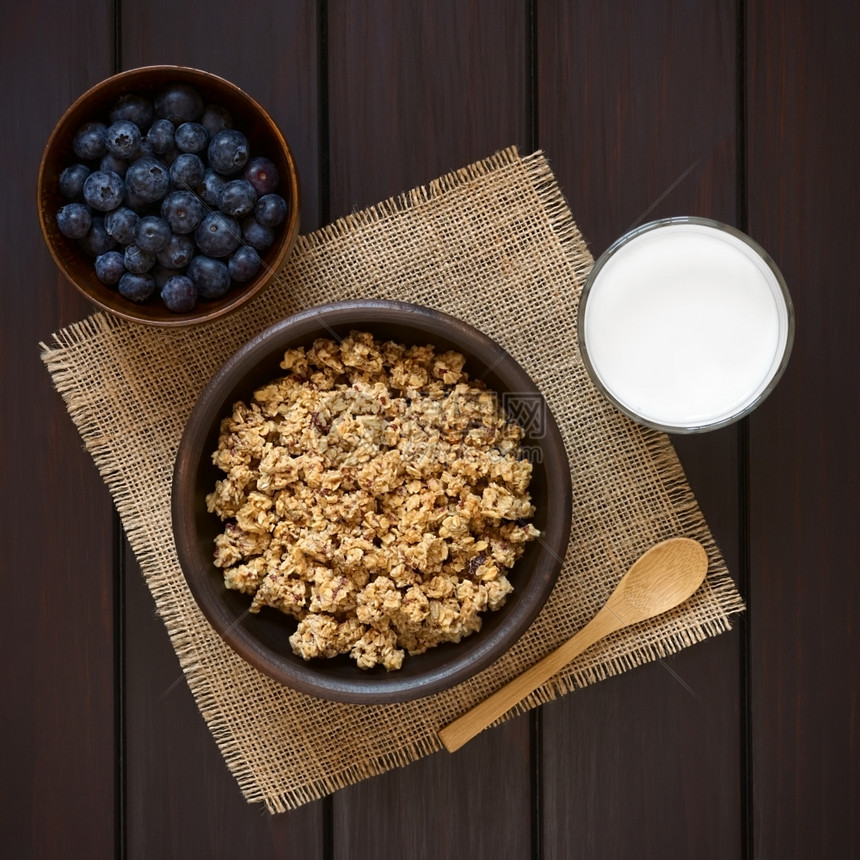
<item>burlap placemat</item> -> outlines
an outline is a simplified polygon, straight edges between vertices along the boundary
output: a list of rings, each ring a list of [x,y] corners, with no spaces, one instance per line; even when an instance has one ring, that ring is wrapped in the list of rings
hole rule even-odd
[[[694,536],[704,543],[712,561],[705,585],[685,606],[655,621],[614,635],[589,651],[522,705],[522,710],[730,629],[730,616],[744,608],[667,437],[635,425],[612,408],[591,385],[577,350],[576,317],[579,292],[593,261],[542,153],[522,157],[511,149],[301,238],[289,263],[265,293],[242,311],[207,326],[178,331],[135,326],[100,312],[54,335],[51,345],[41,344],[43,360],[111,493],[196,701],[245,797],[277,813],[441,749],[435,732],[572,634],[593,615],[629,564],[653,543],[674,535]],[[498,341],[524,366],[544,392],[564,435],[573,475],[573,524],[569,550],[557,585],[540,617],[508,654],[473,679],[445,693],[406,704],[375,706],[333,704],[286,689],[254,670],[227,648],[197,610],[177,562],[170,521],[170,484],[174,458],[185,421],[200,391],[225,359],[254,334],[295,311],[329,301],[364,297],[406,300],[444,310],[471,323]]]

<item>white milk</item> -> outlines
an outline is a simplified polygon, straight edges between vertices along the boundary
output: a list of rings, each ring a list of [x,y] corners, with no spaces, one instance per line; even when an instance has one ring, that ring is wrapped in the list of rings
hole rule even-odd
[[[646,423],[666,429],[695,430],[725,424],[754,407],[783,368],[792,337],[791,305],[774,270],[752,246],[726,230],[702,224],[674,221],[635,236],[606,257],[589,287],[581,321],[584,351],[598,381],[621,408]]]

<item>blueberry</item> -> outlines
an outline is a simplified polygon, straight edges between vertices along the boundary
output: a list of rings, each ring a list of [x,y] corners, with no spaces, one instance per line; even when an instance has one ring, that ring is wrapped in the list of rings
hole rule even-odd
[[[187,122],[177,126],[175,134],[175,142],[176,146],[181,152],[198,153],[206,149],[209,138],[209,134],[204,126],[199,123],[193,122]]]
[[[131,209],[138,214],[140,214],[147,210],[150,204],[146,200],[139,198],[126,184],[126,192],[123,201],[122,206]]]
[[[223,296],[230,289],[231,281],[227,265],[222,261],[207,256],[199,255],[194,257],[188,267],[187,274],[193,282],[200,297],[205,298],[217,298]]]
[[[191,236],[182,234],[172,234],[166,245],[157,252],[157,261],[160,267],[167,269],[183,269],[189,264],[195,253],[195,245]]]
[[[181,153],[175,146],[159,157],[164,165],[170,168]]]
[[[121,119],[111,124],[108,128],[106,134],[106,146],[108,151],[120,158],[127,159],[135,155],[141,145],[141,135],[139,127],[129,120]]]
[[[158,117],[167,119],[177,126],[185,122],[194,121],[202,114],[204,105],[200,94],[193,88],[184,84],[171,84],[160,90],[156,95],[154,101],[155,112]]]
[[[270,159],[260,156],[254,156],[248,163],[245,169],[244,178],[251,183],[260,196],[271,193],[277,188],[279,181],[279,174],[275,165]]]
[[[103,123],[94,121],[84,124],[74,137],[72,146],[76,155],[83,160],[97,160],[106,153],[106,127]]]
[[[99,164],[99,170],[106,171],[111,171],[122,177],[124,177],[128,167],[128,162],[124,159],[108,151],[102,158]]]
[[[269,227],[275,227],[284,221],[287,213],[287,205],[285,199],[279,195],[270,193],[260,197],[255,207],[254,215],[257,221],[262,224]]]
[[[159,154],[155,152],[154,148],[151,142],[148,138],[144,137],[141,140],[140,145],[133,155],[128,159],[129,163],[145,157],[157,157]]]
[[[179,274],[168,278],[161,291],[161,297],[166,307],[173,312],[180,313],[187,313],[195,307],[197,300],[197,290],[191,278],[186,275]]]
[[[160,292],[171,277],[178,275],[184,274],[184,271],[180,269],[172,269],[157,265],[150,271],[155,281],[156,289]]]
[[[84,201],[94,209],[104,212],[117,208],[123,200],[124,186],[122,177],[112,171],[105,171],[99,170],[91,173],[84,182],[83,191]]]
[[[124,264],[129,273],[142,274],[147,272],[152,269],[156,261],[156,256],[154,252],[145,251],[135,244],[131,244],[125,247],[124,256]]]
[[[231,114],[223,106],[215,104],[210,104],[205,107],[199,121],[206,129],[211,138],[221,130],[233,128],[233,122]]]
[[[138,94],[127,94],[120,97],[110,111],[109,119],[112,123],[118,120],[127,120],[133,122],[142,132],[149,128],[152,123],[153,115],[153,107],[150,100]]]
[[[254,208],[257,198],[255,190],[251,183],[243,179],[227,181],[222,190],[219,207],[224,213],[237,218],[243,217],[251,212]]]
[[[259,251],[265,250],[273,244],[274,240],[274,233],[273,229],[260,223],[252,216],[247,216],[242,223],[242,237],[244,242]]]
[[[155,289],[155,285],[154,278],[149,274],[127,272],[120,277],[118,288],[121,295],[130,300],[138,303],[146,301],[153,293]]]
[[[161,207],[161,214],[175,234],[185,234],[193,232],[201,222],[206,212],[203,204],[197,196],[190,191],[178,190],[170,193],[164,200]]]
[[[178,188],[190,190],[197,187],[202,182],[205,170],[204,164],[198,155],[191,153],[180,153],[170,167],[170,175],[173,185]]]
[[[128,168],[125,179],[131,198],[142,203],[154,202],[160,200],[167,194],[170,184],[170,176],[168,168],[155,158],[145,157],[132,163]]]
[[[171,236],[171,230],[169,224],[159,216],[148,215],[139,219],[135,232],[135,243],[142,251],[156,253],[167,245]]]
[[[244,134],[234,129],[224,129],[216,134],[211,140],[208,149],[208,157],[209,165],[217,172],[225,176],[229,176],[237,173],[242,170],[248,160],[249,154],[248,141]]]
[[[139,219],[138,214],[131,209],[121,206],[105,215],[105,227],[108,234],[120,244],[127,245],[133,242],[137,223]]]
[[[201,182],[196,189],[198,195],[203,202],[212,207],[218,207],[219,205],[224,186],[226,183],[225,179],[211,168],[206,168]]]
[[[111,250],[96,257],[95,264],[95,270],[97,278],[103,283],[107,285],[115,285],[126,271],[123,260],[123,254],[115,250]]]
[[[148,131],[145,139],[152,148],[155,154],[163,155],[175,147],[175,128],[172,122],[167,119],[156,119],[152,124]]]
[[[103,217],[94,215],[92,221],[90,229],[86,235],[78,241],[81,247],[87,254],[93,257],[97,257],[111,250],[115,247],[115,241],[106,231]]]
[[[195,240],[199,249],[204,255],[214,257],[227,257],[240,245],[241,233],[238,223],[232,218],[220,212],[210,212],[204,218],[195,232]]]
[[[244,283],[252,279],[260,269],[261,263],[260,257],[255,249],[247,245],[243,245],[238,248],[228,261],[228,270],[230,275],[233,280],[240,283]]]
[[[60,175],[58,185],[61,194],[67,199],[72,200],[81,197],[84,182],[90,173],[90,168],[80,163],[64,168]]]
[[[64,236],[74,239],[80,239],[89,231],[92,222],[91,213],[88,207],[82,203],[68,203],[58,210],[56,220],[58,229]]]

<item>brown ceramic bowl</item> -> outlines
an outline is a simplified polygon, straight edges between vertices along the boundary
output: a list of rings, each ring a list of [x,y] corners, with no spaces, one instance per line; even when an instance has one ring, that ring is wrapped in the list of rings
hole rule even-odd
[[[181,440],[175,465],[172,494],[173,527],[180,564],[195,599],[215,630],[249,663],[287,686],[329,700],[371,704],[411,700],[438,692],[465,680],[496,660],[522,635],[543,606],[556,581],[567,546],[571,517],[571,478],[565,449],[557,426],[535,384],[510,355],[484,334],[453,317],[416,305],[382,301],[357,301],[326,305],[303,311],[267,329],[240,349],[211,380],[194,407]],[[219,518],[206,512],[205,497],[223,475],[212,466],[211,455],[216,448],[220,422],[237,400],[249,398],[254,389],[284,374],[278,365],[286,348],[310,344],[318,337],[345,336],[351,330],[369,331],[378,337],[409,345],[430,343],[443,350],[454,349],[467,356],[466,371],[503,396],[511,414],[532,415],[532,420],[521,421],[527,433],[523,443],[535,465],[530,491],[537,510],[533,522],[543,535],[530,543],[510,573],[514,589],[500,611],[485,613],[482,630],[456,644],[444,644],[419,655],[406,657],[401,670],[361,670],[347,657],[306,661],[292,653],[288,640],[297,623],[290,617],[267,607],[255,616],[249,613],[250,596],[226,589],[221,571],[213,565],[214,537],[224,529]]]
[[[38,175],[38,210],[43,236],[54,260],[67,279],[87,298],[100,308],[131,321],[161,326],[183,326],[215,319],[236,309],[262,290],[284,263],[299,233],[300,197],[297,171],[290,148],[271,116],[249,95],[229,81],[201,70],[177,66],[149,66],[123,72],[101,82],[79,97],[64,114],[51,134],[44,151]],[[72,240],[62,235],[56,227],[56,212],[66,201],[57,188],[59,175],[65,167],[78,161],[72,149],[72,141],[77,130],[87,121],[104,120],[111,106],[122,95],[133,93],[149,96],[169,83],[183,83],[198,88],[205,102],[224,106],[233,116],[234,126],[248,137],[250,154],[265,156],[274,162],[280,174],[279,192],[288,201],[288,217],[276,230],[276,242],[261,255],[263,265],[255,279],[241,285],[235,285],[220,299],[200,300],[193,311],[183,314],[170,312],[156,296],[141,305],[125,299],[115,288],[102,284],[95,275],[92,259]]]

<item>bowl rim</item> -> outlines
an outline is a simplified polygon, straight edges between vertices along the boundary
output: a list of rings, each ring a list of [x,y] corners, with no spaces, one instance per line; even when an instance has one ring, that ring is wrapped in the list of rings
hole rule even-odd
[[[79,95],[63,112],[53,127],[41,154],[36,181],[37,211],[43,239],[55,264],[68,282],[85,298],[100,309],[130,322],[164,328],[177,328],[208,323],[233,312],[255,297],[270,284],[289,258],[298,238],[300,225],[301,191],[295,157],[282,131],[271,115],[253,96],[233,82],[215,73],[191,66],[175,64],[152,64],[124,70],[101,80]],[[154,74],[175,75],[197,79],[213,86],[225,88],[260,114],[260,119],[272,133],[282,156],[289,168],[286,176],[289,206],[288,218],[283,227],[286,240],[267,268],[269,273],[250,289],[232,290],[215,305],[199,306],[189,313],[153,318],[139,312],[139,307],[128,301],[128,309],[107,302],[79,283],[69,266],[63,251],[52,239],[53,231],[49,222],[51,215],[42,203],[46,185],[46,175],[53,150],[71,119],[89,99],[96,97],[106,86],[131,85],[136,80]]]
[[[279,657],[247,635],[216,593],[215,567],[201,559],[191,498],[204,453],[200,449],[217,416],[222,413],[229,394],[251,366],[320,329],[366,323],[398,323],[417,327],[418,331],[463,344],[464,351],[489,357],[485,362],[515,384],[510,390],[542,394],[523,368],[501,346],[474,327],[450,315],[417,304],[384,300],[354,300],[320,305],[297,312],[265,329],[237,350],[213,376],[196,401],[183,432],[175,460],[171,496],[171,518],[181,570],[197,604],[213,628],[230,647],[256,669],[292,689],[332,701],[373,704],[409,701],[440,692],[472,677],[504,654],[527,630],[545,604],[560,573],[570,536],[572,507],[572,483],[567,454],[561,434],[548,406],[541,446],[547,467],[547,494],[555,503],[547,505],[546,523],[528,585],[512,608],[505,624],[461,640],[469,645],[450,661],[417,677],[406,677],[394,672],[374,676],[371,684],[356,666],[355,678],[330,677],[315,670],[314,664]]]

